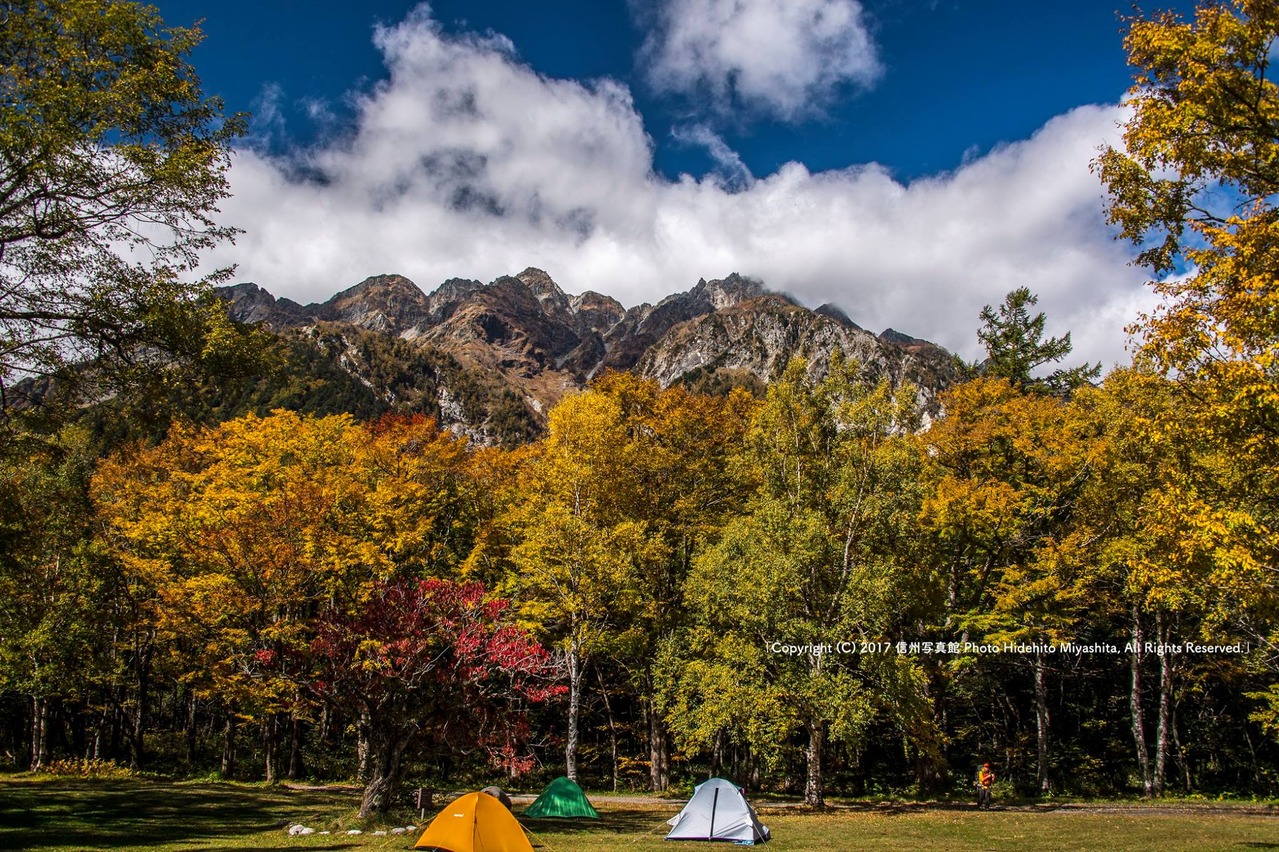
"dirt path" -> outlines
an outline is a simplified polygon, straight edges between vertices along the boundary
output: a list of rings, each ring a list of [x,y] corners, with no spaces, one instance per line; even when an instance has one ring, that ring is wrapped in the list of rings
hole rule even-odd
[[[1158,804],[1102,802],[1056,803],[1037,803],[993,804],[991,811],[1030,813],[1124,814],[1143,815],[1242,815],[1279,817],[1279,807],[1243,804],[1183,803],[1162,805]],[[828,810],[892,814],[952,811],[957,812],[976,811],[975,804],[964,802],[946,802],[928,801],[924,802],[833,803],[828,806]],[[755,802],[757,809],[803,807],[798,803],[783,803]]]

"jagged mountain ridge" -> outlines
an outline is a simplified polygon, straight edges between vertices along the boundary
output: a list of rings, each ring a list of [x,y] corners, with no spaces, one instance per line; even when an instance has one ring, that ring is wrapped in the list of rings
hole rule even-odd
[[[218,289],[234,320],[264,324],[276,332],[345,340],[349,352],[336,354],[342,366],[395,407],[392,389],[380,387],[356,354],[358,340],[366,351],[369,335],[390,337],[438,355],[454,368],[439,375],[434,410],[444,424],[487,444],[506,440],[481,400],[500,398],[506,420],[521,404],[534,429],[563,394],[583,387],[602,370],[630,370],[668,386],[680,381],[702,391],[741,385],[759,389],[794,355],[806,357],[814,374],[824,374],[836,349],[857,360],[868,379],[887,375],[894,385],[910,380],[918,389],[922,407],[931,414],[937,413],[937,393],[957,378],[957,360],[942,348],[888,328],[881,336],[864,330],[833,304],[810,310],[785,294],[770,291],[760,282],[737,274],[696,284],[691,290],[627,309],[611,297],[591,291],[567,295],[545,271],[529,268],[515,276],[503,276],[488,284],[455,277],[428,294],[402,275],[375,275],[321,303],[306,305],[275,297],[256,284],[244,283]],[[469,387],[470,408],[459,403],[458,381]]]

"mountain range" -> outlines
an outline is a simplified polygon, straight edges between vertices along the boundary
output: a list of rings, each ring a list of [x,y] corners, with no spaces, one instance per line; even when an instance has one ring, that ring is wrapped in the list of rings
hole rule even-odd
[[[375,409],[419,411],[437,416],[443,425],[485,444],[519,442],[538,434],[553,404],[606,370],[628,370],[666,386],[681,383],[696,391],[721,392],[736,386],[759,392],[793,356],[804,356],[815,376],[824,374],[836,349],[856,360],[867,379],[913,383],[925,414],[938,413],[937,393],[956,380],[962,368],[957,358],[942,348],[891,329],[874,335],[831,304],[812,310],[755,280],[735,274],[698,284],[657,303],[627,308],[611,297],[595,292],[567,295],[545,271],[533,268],[488,282],[454,278],[427,293],[403,276],[378,274],[320,303],[306,305],[274,296],[254,282],[219,288],[233,320],[267,327],[291,343],[294,359],[313,371],[326,362],[329,376],[344,374],[357,382]]]

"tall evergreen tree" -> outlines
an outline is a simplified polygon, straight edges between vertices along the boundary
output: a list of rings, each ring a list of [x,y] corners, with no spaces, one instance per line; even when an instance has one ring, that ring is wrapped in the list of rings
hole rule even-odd
[[[1023,287],[1009,292],[997,310],[988,305],[979,313],[983,325],[977,334],[988,354],[987,360],[977,369],[988,377],[1005,378],[1021,390],[1062,395],[1096,379],[1100,373],[1100,364],[1055,370],[1046,377],[1034,377],[1034,371],[1041,366],[1059,361],[1072,351],[1070,333],[1044,340],[1046,318],[1042,311],[1031,317],[1030,309],[1037,304],[1039,298],[1027,288]]]

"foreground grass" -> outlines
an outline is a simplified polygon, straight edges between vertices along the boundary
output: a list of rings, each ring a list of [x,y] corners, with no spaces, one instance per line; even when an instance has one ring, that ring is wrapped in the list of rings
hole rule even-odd
[[[0,777],[0,850],[114,850],[168,851],[274,849],[322,850],[407,849],[419,834],[375,836],[370,832],[416,821],[408,811],[392,815],[387,823],[361,824],[354,817],[357,798],[351,793],[289,790],[250,785],[169,782],[145,780],[76,780],[22,775]],[[1279,816],[1251,813],[1244,809],[1144,809],[1127,807],[1062,810],[1011,809],[977,813],[966,806],[869,804],[820,814],[789,808],[762,808],[761,819],[773,829],[772,850],[871,850],[880,849],[991,850],[1053,849],[1058,850],[1238,850],[1279,849]],[[619,803],[602,796],[595,801],[604,818],[597,823],[528,822],[535,847],[541,852],[602,852],[673,849],[663,841],[665,819],[677,812],[676,805]],[[284,828],[295,821],[332,834],[289,837]],[[357,837],[344,834],[354,827],[367,832]]]

